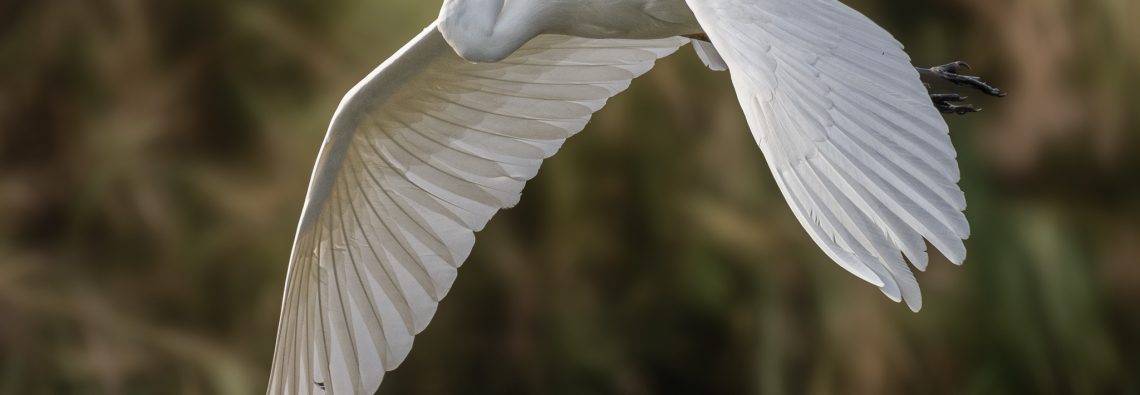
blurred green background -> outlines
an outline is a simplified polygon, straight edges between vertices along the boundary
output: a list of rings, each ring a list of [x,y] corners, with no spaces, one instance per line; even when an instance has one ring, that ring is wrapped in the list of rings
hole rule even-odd
[[[530,184],[520,205],[499,215],[484,232],[450,295],[404,365],[386,378],[381,394],[832,394],[1140,393],[1140,64],[1140,2],[1129,0],[852,0],[847,3],[869,14],[904,42],[917,65],[929,66],[963,58],[1011,96],[1000,101],[975,95],[985,113],[949,119],[960,160],[973,231],[966,265],[956,268],[938,256],[921,276],[926,309],[915,315],[833,264],[813,245],[781,198],[739,112],[727,74],[706,71],[688,47],[666,60],[603,110]],[[264,392],[290,244],[314,157],[333,109],[344,91],[432,20],[440,1],[386,0],[9,0],[0,2],[0,394],[248,394]]]

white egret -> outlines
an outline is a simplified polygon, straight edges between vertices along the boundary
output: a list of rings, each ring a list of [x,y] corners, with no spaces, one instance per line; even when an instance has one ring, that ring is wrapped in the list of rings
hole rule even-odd
[[[586,124],[591,115],[661,58],[692,42],[710,68],[729,69],[744,114],[782,193],[809,236],[840,266],[917,311],[922,304],[918,285],[906,261],[922,271],[927,265],[926,239],[954,263],[963,262],[969,229],[954,148],[939,112],[970,112],[974,108],[950,104],[963,98],[951,95],[930,96],[900,44],[866,17],[834,0],[445,0],[437,20],[348,92],[335,113],[317,159],[291,254],[268,394],[374,393],[386,371],[396,368],[407,356],[414,336],[426,327],[472,248],[475,235],[498,210],[516,205],[525,182],[536,175],[540,164]],[[958,63],[927,70],[953,82],[1001,93],[973,77],[957,75]]]

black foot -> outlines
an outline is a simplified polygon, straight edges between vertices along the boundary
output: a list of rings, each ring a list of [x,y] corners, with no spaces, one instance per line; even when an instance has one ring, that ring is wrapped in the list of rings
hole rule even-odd
[[[970,65],[962,60],[926,69],[918,69],[923,73],[928,73],[957,85],[973,88],[992,96],[1005,97],[1007,93],[982,81],[980,77],[958,74],[962,70],[970,70]],[[968,97],[956,94],[931,93],[931,99],[940,112],[945,113],[966,114],[981,111],[981,109],[968,104],[962,105],[953,104],[953,102],[962,102]]]

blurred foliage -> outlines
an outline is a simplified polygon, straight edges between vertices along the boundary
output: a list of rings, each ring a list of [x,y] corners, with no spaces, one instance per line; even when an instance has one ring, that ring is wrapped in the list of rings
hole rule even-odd
[[[709,72],[684,48],[612,102],[542,170],[518,207],[500,214],[483,233],[455,288],[403,367],[388,376],[381,394],[527,393],[616,394],[1140,393],[1140,102],[1134,97],[1140,86],[1140,3],[1132,0],[861,0],[849,2],[897,34],[920,66],[969,59],[975,70],[1013,94],[1002,101],[978,98],[988,111],[970,117],[950,117],[974,230],[966,266],[954,267],[938,256],[920,277],[926,296],[925,310],[916,315],[835,266],[806,237],[780,196],[744,123],[726,74]],[[310,169],[329,116],[344,91],[433,19],[440,2],[340,0],[87,0],[8,0],[0,8],[0,394],[251,394],[264,390],[288,252]]]

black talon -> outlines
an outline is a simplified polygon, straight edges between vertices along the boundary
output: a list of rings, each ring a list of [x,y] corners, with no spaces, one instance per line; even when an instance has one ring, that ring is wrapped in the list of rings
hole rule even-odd
[[[932,66],[931,70],[937,73],[942,72],[954,74],[958,74],[961,69],[969,70],[973,69],[969,64],[963,61],[956,61],[951,63],[939,66],[933,67]]]

